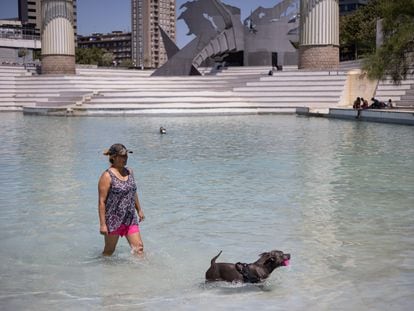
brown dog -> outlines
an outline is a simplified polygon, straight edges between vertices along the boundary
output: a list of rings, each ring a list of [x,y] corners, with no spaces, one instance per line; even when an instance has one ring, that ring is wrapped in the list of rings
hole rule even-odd
[[[205,276],[207,281],[224,281],[233,282],[256,283],[261,282],[268,278],[273,271],[275,269],[281,266],[289,266],[290,254],[284,254],[282,251],[274,250],[272,251],[263,253],[259,255],[260,257],[256,262],[248,264],[239,262],[235,264],[231,263],[217,263],[215,262],[222,252],[222,251],[216,256],[212,258],[210,267],[207,271]]]

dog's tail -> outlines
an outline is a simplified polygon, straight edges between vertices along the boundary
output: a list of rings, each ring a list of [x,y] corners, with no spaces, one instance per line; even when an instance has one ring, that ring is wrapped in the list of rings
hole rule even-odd
[[[222,251],[220,251],[219,254],[212,258],[211,263],[211,265],[215,264],[216,259],[221,255]]]

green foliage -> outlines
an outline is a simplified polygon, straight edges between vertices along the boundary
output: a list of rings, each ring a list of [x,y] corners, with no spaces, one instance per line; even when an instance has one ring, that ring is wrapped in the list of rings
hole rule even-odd
[[[75,53],[76,55],[76,63],[81,64],[99,65],[103,65],[103,63],[107,64],[106,63],[108,57],[103,55],[107,53],[105,49],[97,48],[98,47],[94,47],[90,48],[77,48]]]
[[[394,0],[394,1],[380,0],[380,13],[382,18],[384,39],[383,45],[368,57],[364,63],[364,67],[368,72],[369,77],[380,79],[388,75],[392,77],[393,81],[397,83],[405,78],[410,69],[414,64],[414,0]]]
[[[100,61],[97,65],[104,66],[108,67],[113,65],[113,61],[114,57],[113,53],[107,52],[105,52],[102,56]]]
[[[33,60],[40,60],[41,58],[41,50],[39,49],[37,50],[33,50]]]
[[[131,59],[125,59],[121,61],[119,65],[121,67],[128,67],[126,68],[132,67],[133,63]]]
[[[367,5],[354,11],[353,13],[346,15],[340,17],[340,46],[354,51],[354,58],[357,59],[363,55],[371,53],[375,50],[376,40],[376,24],[379,14],[380,0],[370,0]]]
[[[20,48],[18,51],[18,57],[21,58],[25,58],[28,54],[28,50],[25,48]]]

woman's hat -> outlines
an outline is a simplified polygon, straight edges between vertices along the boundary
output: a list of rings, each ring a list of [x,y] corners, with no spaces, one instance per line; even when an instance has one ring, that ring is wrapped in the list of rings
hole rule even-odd
[[[126,155],[129,153],[133,153],[133,151],[129,150],[122,144],[116,143],[118,144],[114,144],[102,154],[110,156],[119,155]]]

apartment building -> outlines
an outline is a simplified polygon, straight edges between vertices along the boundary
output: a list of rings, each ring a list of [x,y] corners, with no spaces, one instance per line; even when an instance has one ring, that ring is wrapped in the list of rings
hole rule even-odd
[[[132,40],[132,61],[134,66],[142,68],[157,68],[161,66],[167,61],[167,57],[159,28],[160,26],[175,43],[176,37],[176,0],[131,0],[131,18]]]
[[[78,36],[78,48],[90,48],[95,47],[104,49],[114,54],[114,60],[116,65],[122,64],[126,61],[131,61],[131,32],[113,31],[112,33],[104,34],[99,33],[95,33],[89,36]]]
[[[36,35],[40,35],[42,24],[42,19],[41,4],[42,0],[18,0],[18,7],[19,19],[23,25],[31,25],[35,30]],[[77,36],[77,0],[68,0],[73,2],[73,9],[75,39]]]

